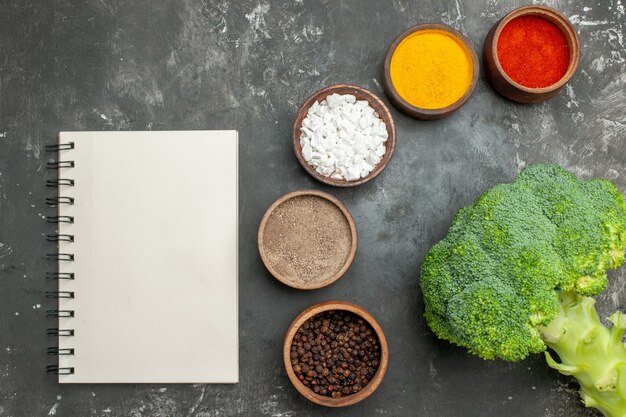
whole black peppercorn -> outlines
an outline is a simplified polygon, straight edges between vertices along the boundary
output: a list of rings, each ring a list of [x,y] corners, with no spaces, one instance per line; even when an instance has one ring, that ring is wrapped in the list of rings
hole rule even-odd
[[[298,379],[315,393],[321,395],[336,398],[356,393],[362,390],[376,373],[379,365],[380,347],[374,331],[364,320],[350,312],[339,310],[320,313],[306,321],[296,333],[292,342],[290,353],[292,368]]]

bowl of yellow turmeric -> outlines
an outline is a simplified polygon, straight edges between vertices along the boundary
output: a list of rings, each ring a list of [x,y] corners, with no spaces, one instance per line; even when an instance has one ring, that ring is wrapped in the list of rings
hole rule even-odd
[[[445,117],[461,107],[469,98],[475,89],[479,74],[479,63],[477,54],[467,38],[462,34],[449,26],[441,24],[421,24],[410,28],[398,36],[388,50],[383,67],[383,82],[386,95],[399,110],[412,117],[424,120],[431,120]]]

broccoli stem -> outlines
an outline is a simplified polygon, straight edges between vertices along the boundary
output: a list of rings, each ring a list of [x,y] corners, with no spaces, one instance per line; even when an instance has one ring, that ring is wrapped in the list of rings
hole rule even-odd
[[[581,385],[580,393],[585,406],[597,408],[607,417],[626,417],[626,347],[621,340],[626,326],[626,315],[620,312],[614,313],[609,320],[614,324],[610,330],[600,322],[595,306],[595,299],[572,293],[561,293],[560,298],[560,312],[546,327],[539,327],[544,343],[558,354],[561,362],[557,363],[550,353],[546,351],[546,358],[548,365],[563,374],[574,376]]]

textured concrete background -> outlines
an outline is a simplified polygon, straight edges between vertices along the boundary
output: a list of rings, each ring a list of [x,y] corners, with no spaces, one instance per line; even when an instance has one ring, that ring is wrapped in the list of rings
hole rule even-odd
[[[297,163],[290,145],[293,118],[300,103],[314,90],[335,82],[357,83],[381,95],[380,68],[388,44],[406,27],[421,22],[445,22],[465,32],[479,51],[490,25],[524,0],[329,1],[89,0],[1,0],[0,5],[0,416],[156,416],[206,417],[240,415],[284,417],[323,416],[594,416],[579,404],[576,383],[548,368],[540,355],[516,364],[483,361],[434,338],[421,318],[422,304],[418,288],[418,266],[427,249],[443,236],[455,212],[493,184],[511,180],[523,165],[540,161],[560,163],[583,177],[607,177],[626,192],[626,129],[625,14],[623,0],[548,1],[568,15],[579,32],[583,46],[580,68],[568,88],[550,102],[533,106],[518,105],[500,98],[482,79],[469,103],[450,118],[435,122],[418,122],[393,111],[398,127],[397,151],[385,172],[371,183],[349,190],[332,189],[313,181]],[[44,145],[54,142],[58,130],[228,129],[240,130],[240,291],[241,383],[235,386],[175,385],[97,385],[61,386],[43,372],[50,360],[44,348],[54,342],[44,335],[51,323],[43,311],[53,305],[42,295],[49,286],[42,274],[53,267],[42,258],[49,247],[41,236],[50,230],[43,219],[46,175]],[[324,410],[299,398],[282,369],[280,346],[288,324],[306,305],[333,298],[347,299],[366,307],[378,318],[390,342],[390,368],[382,386],[369,400],[345,410]],[[327,289],[301,293],[278,284],[265,272],[256,251],[256,231],[262,214],[273,200],[291,190],[311,187],[329,191],[347,204],[357,223],[361,244],[354,264],[347,276]],[[626,305],[626,268],[611,274],[611,286],[598,302],[604,313]]]

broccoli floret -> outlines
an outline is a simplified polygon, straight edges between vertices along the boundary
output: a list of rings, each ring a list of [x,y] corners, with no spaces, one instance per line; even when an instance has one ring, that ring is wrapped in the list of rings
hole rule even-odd
[[[497,185],[482,195],[471,205],[460,210],[449,229],[447,236],[433,247],[423,260],[420,281],[425,303],[425,318],[437,336],[460,346],[485,359],[520,360],[532,353],[544,351],[548,345],[558,351],[563,347],[553,344],[554,337],[546,336],[546,329],[554,327],[553,320],[563,325],[557,332],[565,330],[563,317],[569,310],[603,291],[607,284],[606,270],[623,265],[626,246],[626,203],[624,197],[611,181],[601,179],[581,181],[575,175],[556,165],[537,164],[525,168],[512,183]],[[588,328],[595,328],[599,324],[589,319]],[[626,362],[626,349],[621,343],[617,351],[622,348]]]

